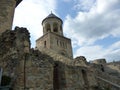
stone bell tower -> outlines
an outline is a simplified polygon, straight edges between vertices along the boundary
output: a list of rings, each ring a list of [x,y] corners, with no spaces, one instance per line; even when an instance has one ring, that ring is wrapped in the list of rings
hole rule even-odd
[[[15,7],[17,7],[22,0],[0,0],[0,34],[7,30],[7,29],[11,30],[12,28],[12,26],[14,14]]]
[[[42,48],[50,49],[54,51],[56,51],[54,52],[65,56],[69,58],[73,58],[72,50],[71,41],[71,40],[65,37],[64,37],[63,33],[63,29],[62,27],[63,21],[58,17],[52,13],[50,14],[42,21],[43,31],[43,36],[36,40],[36,49],[41,50],[41,48],[44,49]]]

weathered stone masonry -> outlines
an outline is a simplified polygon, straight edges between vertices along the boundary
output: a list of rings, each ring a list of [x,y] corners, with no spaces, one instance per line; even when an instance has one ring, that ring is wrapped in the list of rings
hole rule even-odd
[[[27,32],[26,28],[20,28],[16,27],[14,31],[11,31],[9,30],[3,33],[0,37],[0,67],[3,68],[3,75],[9,76],[12,79],[11,84],[12,82],[11,87],[15,90],[26,90],[24,89],[31,90],[79,90],[85,88],[88,90],[88,88],[92,88],[97,87],[97,84],[95,80],[93,72],[89,71],[87,68],[78,66],[68,65],[61,62],[55,60],[49,56],[40,52],[41,51],[35,50],[30,48],[30,39],[29,41],[30,36],[28,30]],[[91,77],[87,76],[90,75],[87,73],[91,73],[92,76]],[[89,82],[90,83],[86,82],[87,79]],[[92,85],[90,84],[91,82],[92,84]],[[91,80],[92,78],[92,82]]]

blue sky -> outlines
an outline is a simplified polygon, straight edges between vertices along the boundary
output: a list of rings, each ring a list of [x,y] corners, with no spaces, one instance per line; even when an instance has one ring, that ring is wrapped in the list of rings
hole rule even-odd
[[[42,27],[41,23],[43,19],[51,13],[51,11],[62,19],[64,23],[63,24],[64,35],[72,40],[72,44],[74,57],[81,56],[85,56],[89,62],[89,60],[92,60],[102,58],[106,58],[107,61],[120,60],[120,0],[23,0],[21,4],[16,8],[14,17],[13,28],[16,26],[25,27],[30,31],[31,37],[32,47],[35,47],[35,40],[42,36]]]

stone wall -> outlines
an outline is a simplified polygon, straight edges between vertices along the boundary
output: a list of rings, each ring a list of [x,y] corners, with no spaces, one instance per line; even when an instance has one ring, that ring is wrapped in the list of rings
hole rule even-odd
[[[31,50],[31,52],[26,56],[25,65],[25,74],[24,72],[25,76],[25,88],[28,90],[53,90],[53,67],[54,63],[52,58],[47,55],[40,53],[42,52]]]
[[[8,30],[1,34],[0,39],[0,67],[3,68],[3,75],[8,76],[11,78],[11,86],[14,87],[15,90],[22,90],[19,88],[24,88],[24,62],[26,53],[29,53],[30,46],[30,42],[29,37],[30,37],[27,29],[25,28],[20,28],[16,27],[14,31]]]
[[[62,55],[60,55],[51,50],[45,49],[43,47],[43,51],[39,52],[41,51],[35,50],[30,48],[30,36],[28,31],[26,28],[22,28],[16,27],[14,31],[8,30],[3,33],[2,34],[0,37],[0,67],[3,68],[3,75],[8,76],[11,78],[11,82],[10,86],[14,89],[12,90],[101,90],[100,87],[99,85],[98,87],[98,83],[101,85],[102,82],[98,82],[96,78],[96,76],[100,76],[105,79],[113,78],[115,79],[110,79],[110,81],[115,80],[112,82],[117,83],[119,83],[118,80],[113,77],[111,77],[108,75],[104,74],[98,69],[99,72],[98,72],[94,69],[93,68],[95,67],[90,67],[85,58],[86,57],[80,56],[82,57],[77,57],[73,62],[72,59],[66,57]]]

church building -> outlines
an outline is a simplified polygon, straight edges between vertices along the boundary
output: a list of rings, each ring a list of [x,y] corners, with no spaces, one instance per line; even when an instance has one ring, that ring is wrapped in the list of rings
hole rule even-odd
[[[60,18],[55,15],[55,14],[52,13],[50,14],[44,19],[43,19],[42,23],[43,31],[43,36],[36,40],[36,47],[39,51],[40,50],[44,48],[49,50],[49,49],[53,51],[56,51],[54,52],[60,54],[69,58],[73,58],[72,50],[71,41],[70,39],[65,37],[63,34],[63,28],[62,26],[63,22]]]

